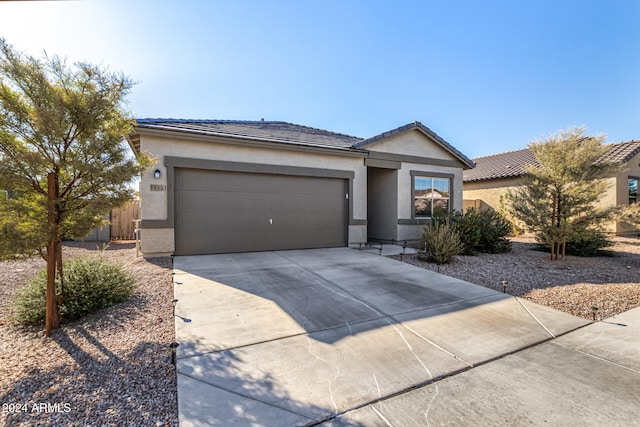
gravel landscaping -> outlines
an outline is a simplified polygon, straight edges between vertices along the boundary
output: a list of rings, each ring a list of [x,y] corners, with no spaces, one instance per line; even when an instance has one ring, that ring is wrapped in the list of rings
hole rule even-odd
[[[122,264],[136,276],[138,287],[132,299],[108,309],[101,310],[78,321],[64,323],[62,328],[53,332],[50,338],[44,337],[44,328],[16,326],[10,321],[10,309],[13,293],[24,285],[26,280],[46,263],[40,258],[0,263],[0,362],[3,374],[0,378],[0,424],[14,426],[54,425],[78,426],[85,425],[129,425],[154,426],[177,425],[177,389],[175,368],[171,361],[169,344],[175,340],[175,333],[172,306],[173,293],[170,257],[146,261],[140,257],[136,258],[134,245],[130,243],[120,244],[113,243],[100,256]],[[75,243],[65,243],[63,253],[65,257],[96,255],[98,243]]]
[[[584,257],[567,256],[564,260],[550,261],[550,254],[536,250],[537,245],[531,237],[520,237],[512,240],[512,251],[504,254],[482,254],[475,256],[456,256],[453,263],[440,266],[418,260],[416,255],[405,255],[402,261],[503,292],[502,280],[508,282],[507,293],[587,319],[593,319],[593,307],[597,307],[597,319],[604,319],[636,307],[640,306],[640,239],[617,237],[614,246],[607,248],[610,256]],[[391,258],[400,259],[399,255]]]

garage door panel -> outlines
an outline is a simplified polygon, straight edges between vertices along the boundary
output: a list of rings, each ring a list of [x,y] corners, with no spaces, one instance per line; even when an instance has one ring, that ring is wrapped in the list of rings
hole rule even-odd
[[[345,246],[347,233],[347,208],[345,196],[346,183],[344,179],[308,177],[183,169],[176,169],[175,194],[175,225],[176,251],[177,255],[291,249]]]
[[[224,212],[219,212],[215,213],[192,213],[187,215],[183,215],[176,220],[176,229],[181,231],[179,234],[210,234],[214,235],[229,230],[248,232],[257,232],[264,228],[266,224],[260,224],[266,222],[270,220],[259,213],[251,212],[238,213],[231,215]],[[211,230],[212,224],[216,224],[216,230]]]

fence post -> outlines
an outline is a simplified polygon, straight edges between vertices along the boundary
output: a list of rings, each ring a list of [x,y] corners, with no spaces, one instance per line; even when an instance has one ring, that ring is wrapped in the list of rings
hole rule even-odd
[[[135,219],[132,221],[134,224],[134,234],[136,249],[136,257],[140,257],[140,227],[141,219]]]

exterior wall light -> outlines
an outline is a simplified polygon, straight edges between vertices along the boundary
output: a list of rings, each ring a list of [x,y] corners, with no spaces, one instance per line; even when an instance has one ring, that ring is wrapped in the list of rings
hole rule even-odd
[[[157,168],[154,172],[154,175],[155,179],[160,179],[161,175],[161,171],[158,169]]]

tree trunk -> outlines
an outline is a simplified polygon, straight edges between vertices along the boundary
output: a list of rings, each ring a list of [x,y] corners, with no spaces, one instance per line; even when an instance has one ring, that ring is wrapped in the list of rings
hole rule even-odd
[[[55,287],[56,266],[57,256],[57,241],[58,239],[56,230],[57,222],[57,208],[56,199],[57,177],[55,173],[48,173],[48,222],[50,230],[49,241],[47,249],[47,277],[46,300],[46,307],[45,330],[46,336],[50,335],[52,329],[57,329],[60,325],[60,320],[58,314]]]
[[[57,272],[57,276],[59,280],[59,288],[60,292],[57,298],[58,307],[62,305],[64,301],[64,282],[63,275],[62,252],[62,237],[57,232],[56,237],[56,256]],[[56,173],[55,186],[55,216],[56,220],[55,222],[58,227],[60,225],[61,217],[60,208],[58,198],[59,200],[60,190],[59,181]]]
[[[60,292],[57,297],[57,302],[60,307],[64,302],[64,281],[63,276],[62,253],[62,241],[59,237],[56,240],[56,259],[57,275],[59,282],[59,288]]]

